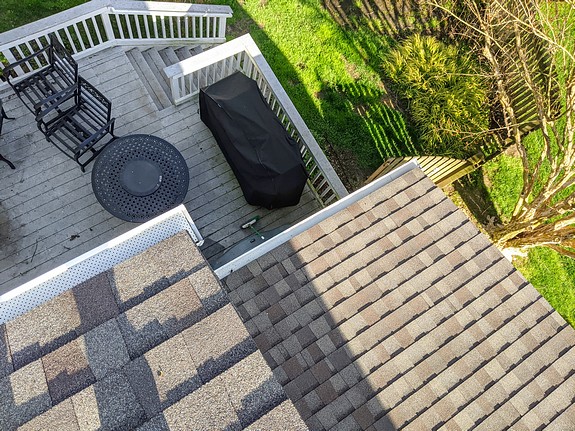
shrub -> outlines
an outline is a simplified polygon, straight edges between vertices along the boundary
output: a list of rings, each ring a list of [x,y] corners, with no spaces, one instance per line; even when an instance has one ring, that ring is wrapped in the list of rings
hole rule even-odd
[[[481,78],[477,72],[478,68],[470,56],[457,47],[445,44],[431,36],[413,35],[405,40],[383,58],[383,68],[399,96],[408,102],[408,111],[421,143],[426,153],[438,155],[463,156],[476,152],[480,143],[479,133],[486,130],[488,125],[488,107],[485,87]]]

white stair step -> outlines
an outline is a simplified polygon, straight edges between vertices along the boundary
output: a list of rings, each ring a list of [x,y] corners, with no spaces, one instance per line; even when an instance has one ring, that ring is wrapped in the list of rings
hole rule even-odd
[[[160,85],[164,89],[165,94],[170,95],[171,91],[168,79],[165,74],[163,70],[167,65],[162,58],[159,53],[157,49],[153,48],[147,50],[143,52],[143,55],[151,69],[154,75],[157,79]]]
[[[139,49],[135,48],[126,53],[134,68],[138,73],[147,91],[159,110],[172,106],[172,102],[166,93],[147,62],[143,54]]]
[[[175,49],[172,47],[168,47],[159,51],[160,56],[161,56],[165,63],[167,67],[168,66],[178,63],[180,60],[177,55],[176,56]]]

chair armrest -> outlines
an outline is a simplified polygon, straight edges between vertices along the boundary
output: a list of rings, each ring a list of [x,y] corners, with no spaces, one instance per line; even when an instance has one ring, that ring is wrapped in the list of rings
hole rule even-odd
[[[22,59],[15,62],[11,63],[3,68],[3,74],[6,79],[10,84],[10,71],[19,66],[30,61],[30,60],[51,49],[52,47],[49,45],[37,51]]]
[[[114,139],[113,133],[115,118],[111,118],[108,122],[80,144],[78,145],[76,153],[81,152],[88,150],[108,133],[110,133]]]
[[[62,103],[68,100],[73,97],[75,97],[78,86],[77,83],[61,91],[56,93],[52,95],[38,103],[34,105],[34,112],[36,117],[36,121],[39,122],[43,120],[47,114],[56,109],[59,108]],[[42,109],[45,105],[48,108]]]

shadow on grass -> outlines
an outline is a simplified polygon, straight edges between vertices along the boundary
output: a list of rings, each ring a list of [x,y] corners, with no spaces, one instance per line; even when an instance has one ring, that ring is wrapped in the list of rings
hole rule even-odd
[[[358,29],[365,25],[377,33],[394,39],[401,38],[415,30],[422,32],[428,32],[433,26],[433,20],[430,12],[417,0],[362,0],[358,1],[348,0],[322,0],[323,5],[330,13],[336,22],[341,26]]]
[[[312,94],[301,81],[300,74],[309,66],[304,63],[291,64],[281,48],[267,33],[263,25],[258,24],[241,4],[229,1],[229,5],[234,9],[234,16],[228,24],[228,35],[233,38],[250,32],[283,86],[349,191],[359,188],[370,174],[387,158],[415,154],[417,149],[411,133],[407,127],[401,113],[394,109],[395,104],[382,84],[378,87],[365,81],[353,60],[348,60],[349,55],[355,56],[375,76],[381,77],[380,54],[389,48],[391,39],[377,30],[361,26],[354,15],[348,18],[357,23],[354,28],[335,25],[338,40],[342,40],[345,48],[339,53],[348,76],[347,83],[323,77],[320,70],[315,71],[319,89]],[[317,11],[319,16],[324,16],[329,25],[334,25],[332,19],[338,20],[347,18],[336,18],[324,10],[327,6],[318,1],[300,0],[300,4]],[[261,2],[259,8],[270,7]],[[336,45],[325,49],[338,49]]]
[[[482,169],[478,169],[455,182],[453,186],[469,210],[480,224],[486,225],[491,222],[497,224],[501,224],[502,222],[487,189],[483,179]]]

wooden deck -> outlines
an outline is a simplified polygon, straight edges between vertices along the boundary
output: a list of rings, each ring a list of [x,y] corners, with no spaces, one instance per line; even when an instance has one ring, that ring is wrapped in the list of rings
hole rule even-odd
[[[90,184],[91,164],[84,174],[75,162],[67,158],[48,142],[37,129],[33,116],[11,91],[0,92],[7,114],[18,119],[5,121],[0,141],[0,152],[17,166],[13,171],[5,163],[0,163],[0,294],[36,277],[133,228],[135,224],[121,221],[105,211],[94,197]],[[262,231],[284,225],[291,225],[318,210],[320,206],[307,187],[298,206],[271,211],[248,205],[231,170],[208,128],[200,120],[197,97],[178,107],[172,106],[159,110],[126,55],[123,48],[109,49],[79,62],[80,74],[112,100],[117,135],[140,133],[152,134],[165,139],[176,146],[184,155],[190,171],[190,186],[184,203],[206,241],[201,251],[212,263],[224,250],[250,235],[249,231],[240,229],[241,224],[257,214],[262,217],[256,226]]]

